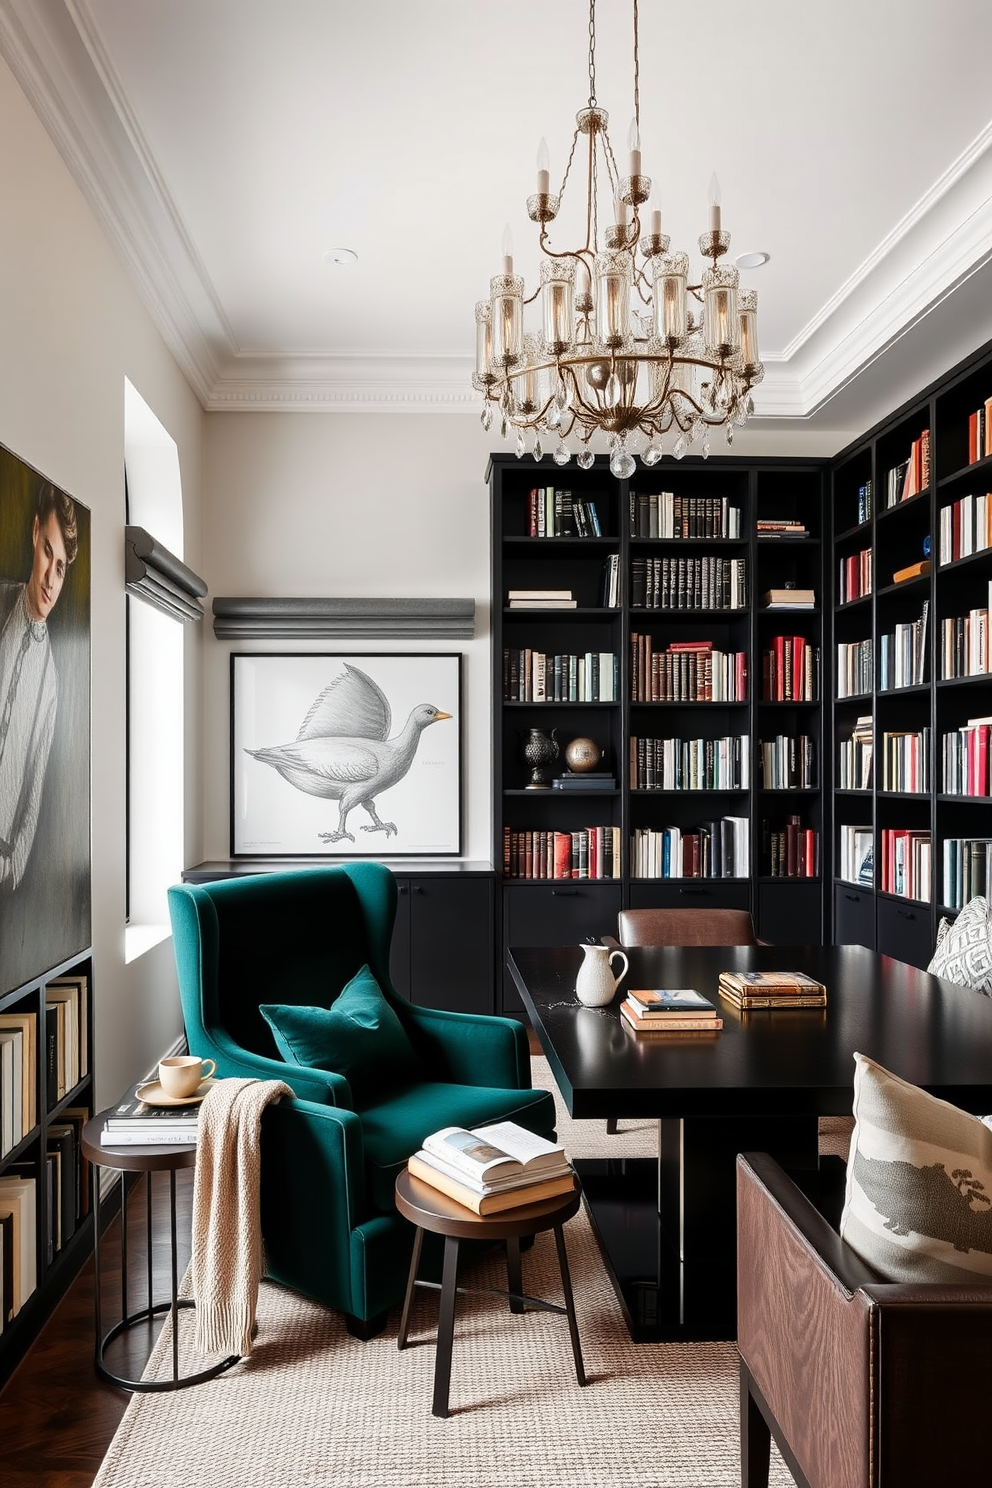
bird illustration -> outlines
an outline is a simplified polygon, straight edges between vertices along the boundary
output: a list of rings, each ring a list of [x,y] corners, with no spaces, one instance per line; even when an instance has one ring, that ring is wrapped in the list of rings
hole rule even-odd
[[[317,833],[323,842],[355,841],[346,824],[352,808],[361,805],[373,821],[362,826],[363,832],[384,831],[388,837],[397,833],[396,824],[380,820],[373,799],[402,779],[410,769],[425,727],[453,716],[425,702],[412,710],[402,730],[390,739],[391,711],[387,698],[374,680],[361,670],[345,662],[345,672],[322,691],[310,709],[294,742],[245,752],[261,762],[270,765],[294,788],[312,795],[339,801],[339,820],[335,831]]]

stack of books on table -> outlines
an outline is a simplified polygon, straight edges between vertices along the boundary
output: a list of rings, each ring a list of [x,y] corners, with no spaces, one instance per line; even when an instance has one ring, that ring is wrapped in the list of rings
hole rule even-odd
[[[694,989],[631,989],[620,1006],[621,1022],[638,1037],[667,1038],[680,1041],[700,1037],[713,1037],[722,1027],[722,1020],[715,1005]]]
[[[421,1149],[408,1160],[409,1173],[480,1215],[485,1216],[572,1192],[575,1185],[574,1173],[562,1147],[509,1121],[469,1130],[455,1126],[446,1127],[426,1138]]]
[[[749,971],[745,972],[720,972],[718,993],[743,1011],[749,1009],[824,1007],[826,1003],[826,989],[823,983],[804,973],[789,971]]]
[[[143,1087],[141,1081],[112,1110],[106,1118],[101,1135],[101,1145],[107,1147],[127,1145],[196,1145],[200,1103],[161,1106],[147,1103],[138,1096],[137,1091]]]

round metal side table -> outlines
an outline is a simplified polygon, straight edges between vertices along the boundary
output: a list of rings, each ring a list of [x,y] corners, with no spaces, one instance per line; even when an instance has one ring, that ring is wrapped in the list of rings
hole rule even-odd
[[[195,1300],[178,1296],[176,1172],[195,1167],[196,1145],[105,1145],[100,1141],[106,1118],[113,1113],[106,1109],[84,1124],[80,1148],[91,1164],[92,1206],[94,1217],[94,1251],[95,1371],[108,1382],[132,1392],[159,1392],[182,1388],[212,1379],[239,1362],[240,1355],[230,1355],[211,1367],[190,1375],[179,1375],[178,1310],[195,1307]],[[114,1373],[105,1362],[106,1347],[126,1330],[166,1313],[171,1313],[172,1337],[172,1378],[157,1380],[132,1379]],[[103,1334],[101,1288],[101,1236],[100,1171],[103,1167],[121,1172],[121,1320]],[[127,1210],[124,1176],[128,1171],[146,1174],[145,1238],[147,1274],[146,1304],[129,1313]],[[171,1262],[171,1295],[168,1301],[153,1302],[152,1209],[152,1174],[165,1171],[169,1174]]]

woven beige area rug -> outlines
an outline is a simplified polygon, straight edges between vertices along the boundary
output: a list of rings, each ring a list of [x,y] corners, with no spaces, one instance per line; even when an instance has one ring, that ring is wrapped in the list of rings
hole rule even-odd
[[[379,1337],[364,1344],[347,1335],[340,1316],[270,1283],[262,1283],[258,1312],[259,1332],[252,1357],[212,1381],[175,1392],[133,1397],[95,1482],[95,1488],[448,1488],[735,1488],[740,1481],[737,1353],[732,1343],[632,1344],[585,1215],[581,1210],[565,1229],[588,1385],[577,1387],[564,1317],[537,1311],[513,1316],[499,1296],[473,1292],[458,1299],[448,1420],[431,1415],[437,1293],[422,1290],[417,1299],[408,1349],[396,1350],[397,1312]],[[560,1110],[559,1132],[571,1156],[638,1156],[655,1151],[656,1124],[623,1122],[618,1136],[607,1136],[603,1123],[573,1122]],[[561,1301],[553,1237],[543,1233],[524,1257],[524,1287],[530,1294]],[[465,1270],[466,1286],[505,1287],[505,1267],[495,1253]],[[193,1370],[192,1314],[181,1315],[181,1369]],[[169,1375],[172,1345],[163,1335],[147,1372]],[[794,1488],[793,1479],[773,1449],[772,1488]],[[534,1059],[534,1081],[552,1089],[546,1061]]]

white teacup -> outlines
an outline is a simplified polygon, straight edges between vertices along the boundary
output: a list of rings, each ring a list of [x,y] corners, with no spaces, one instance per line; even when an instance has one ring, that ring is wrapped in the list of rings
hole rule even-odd
[[[194,1055],[172,1056],[161,1061],[158,1066],[159,1083],[167,1095],[176,1098],[185,1098],[195,1095],[202,1081],[213,1075],[216,1069],[216,1062],[211,1059],[204,1060]]]

